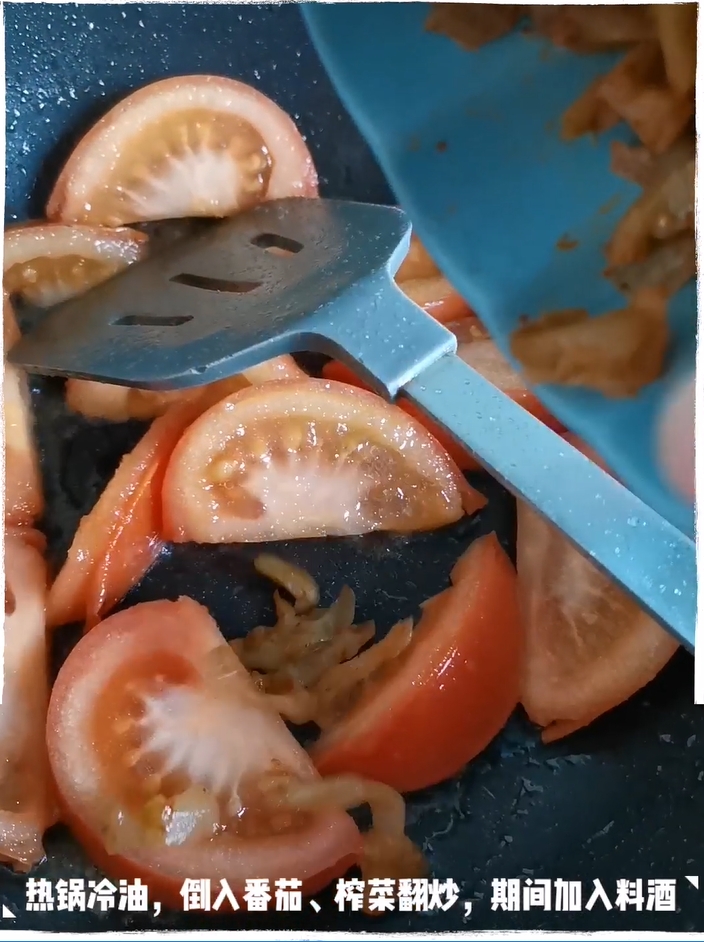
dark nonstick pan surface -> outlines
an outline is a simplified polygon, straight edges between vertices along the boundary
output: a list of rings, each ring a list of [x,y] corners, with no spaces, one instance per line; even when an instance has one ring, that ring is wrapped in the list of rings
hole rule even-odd
[[[0,900],[18,915],[1,928],[65,931],[171,928],[421,931],[537,928],[571,930],[694,930],[702,928],[700,894],[684,877],[699,874],[704,842],[704,712],[692,705],[692,659],[681,653],[654,683],[633,700],[567,741],[545,748],[522,715],[460,777],[408,799],[409,834],[424,847],[435,877],[455,879],[463,900],[475,900],[471,917],[464,919],[464,906],[426,914],[395,913],[374,921],[338,912],[330,894],[318,895],[321,913],[163,914],[158,918],[117,913],[25,913],[25,878],[0,869]],[[7,221],[39,218],[62,160],[88,125],[128,91],[162,77],[199,72],[234,76],[259,87],[293,115],[312,149],[326,196],[381,202],[394,201],[382,175],[334,93],[308,41],[296,6],[245,6],[205,4],[88,5],[9,3],[5,5],[7,88]],[[361,619],[375,618],[381,629],[416,611],[421,600],[445,587],[452,561],[475,536],[495,529],[510,550],[515,540],[514,502],[498,485],[481,475],[474,481],[491,499],[478,518],[437,533],[404,539],[380,537],[280,544],[272,549],[312,571],[331,599],[346,582],[356,591]],[[81,516],[90,509],[124,452],[137,440],[144,427],[90,423],[66,412],[59,383],[36,380],[34,394],[48,505],[44,526],[54,564],[61,562]],[[228,637],[240,634],[272,615],[270,586],[255,576],[250,562],[257,548],[181,546],[157,564],[124,604],[187,594],[207,605]],[[586,902],[598,877],[614,901],[618,879],[678,878],[676,913],[661,913],[595,909],[576,913],[491,911],[492,878],[582,879]],[[32,876],[96,879],[96,873],[60,826],[47,839],[48,860]],[[56,665],[79,634],[65,629],[56,640]]]

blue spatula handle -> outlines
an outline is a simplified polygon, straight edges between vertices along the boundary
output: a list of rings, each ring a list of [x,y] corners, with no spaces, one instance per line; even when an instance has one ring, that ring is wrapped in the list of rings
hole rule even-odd
[[[402,392],[465,447],[516,496],[532,506],[639,603],[645,611],[690,650],[694,652],[697,584],[695,544],[582,454],[505,395],[454,354],[442,356],[404,387]]]

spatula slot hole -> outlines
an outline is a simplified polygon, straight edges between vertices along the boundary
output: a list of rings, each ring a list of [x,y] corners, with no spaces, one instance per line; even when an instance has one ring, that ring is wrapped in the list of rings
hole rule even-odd
[[[112,322],[116,326],[170,327],[175,327],[180,326],[193,320],[193,316],[189,315],[175,316],[177,315],[166,315],[133,314],[123,316]]]
[[[233,281],[224,279],[220,279],[186,273],[182,273],[171,278],[170,281],[179,284],[191,287],[222,293],[244,294],[250,292],[261,286],[261,282],[241,281]]]
[[[251,240],[252,244],[257,247],[268,251],[272,254],[282,257],[287,257],[296,254],[302,250],[304,246],[300,243],[296,241],[274,233],[262,233]]]

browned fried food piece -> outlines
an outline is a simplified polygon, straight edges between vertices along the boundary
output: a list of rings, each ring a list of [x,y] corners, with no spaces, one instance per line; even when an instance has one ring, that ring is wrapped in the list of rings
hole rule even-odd
[[[433,4],[425,25],[426,31],[445,36],[455,41],[465,49],[475,51],[484,45],[500,38],[509,33],[517,24],[523,14],[523,8],[517,5],[447,3]]]
[[[632,294],[640,288],[661,286],[669,297],[673,296],[691,279],[696,276],[696,247],[694,233],[687,232],[663,242],[643,260],[626,265],[608,269],[605,274],[618,290],[628,295]]]
[[[649,183],[653,175],[655,163],[655,158],[644,146],[629,146],[620,141],[616,141],[611,143],[611,170],[615,175],[644,187]]]
[[[599,75],[586,89],[567,109],[562,116],[561,133],[563,140],[569,141],[574,140],[586,134],[598,134],[612,128],[620,121],[620,117],[603,98],[600,93],[604,77]]]
[[[586,54],[656,38],[656,26],[646,6],[617,5],[577,6],[566,5],[552,6],[539,5],[530,7],[533,23],[537,32],[547,38],[555,45],[577,53]]]
[[[664,66],[668,82],[673,90],[680,95],[694,92],[696,72],[697,3],[671,3],[651,6],[651,14],[656,25],[664,60]]]
[[[627,122],[649,151],[656,155],[664,153],[684,131],[694,115],[694,97],[690,94],[680,95],[668,86],[662,52],[658,40],[637,45],[602,79],[598,94],[621,118]]]
[[[526,379],[533,384],[548,383],[594,389],[611,398],[625,398],[634,396],[645,386],[659,378],[662,372],[669,341],[666,292],[661,288],[643,288],[633,295],[628,307],[591,318],[586,311],[577,309],[550,313],[517,329],[511,339],[511,353],[522,365]]]
[[[695,171],[696,167],[695,142],[690,138],[683,138],[665,154],[651,163],[647,170],[642,170],[640,176],[645,188],[643,194],[629,209],[619,222],[606,249],[606,256],[610,267],[626,265],[643,260],[656,245],[656,240],[669,239],[685,231],[694,231]]]

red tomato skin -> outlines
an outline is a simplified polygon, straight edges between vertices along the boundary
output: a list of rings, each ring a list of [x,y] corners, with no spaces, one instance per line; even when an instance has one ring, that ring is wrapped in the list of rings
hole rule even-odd
[[[163,550],[161,508],[161,489],[168,461],[182,433],[199,414],[202,408],[199,400],[172,407],[164,416],[155,420],[150,429],[152,457],[148,465],[141,473],[141,479],[121,520],[113,532],[102,557],[98,562],[87,589],[85,603],[86,631],[98,623],[141,579]]]
[[[123,460],[94,508],[82,519],[66,560],[51,588],[48,603],[48,625],[52,627],[85,619],[87,628],[94,626],[143,576],[163,549],[160,494],[164,473],[172,452],[183,432],[210,402],[209,395],[175,406],[155,420],[138,444]]]
[[[363,698],[342,721],[313,746],[310,754],[322,776],[346,773],[357,774],[389,785],[403,793],[429,787],[454,775],[487,746],[505,724],[518,702],[524,646],[523,629],[519,611],[516,574],[494,533],[476,540],[458,563],[453,576],[457,583],[432,605],[430,617],[419,622],[410,652],[395,674]]]
[[[104,606],[103,599],[114,594],[108,587],[109,573],[105,571],[105,561],[110,550],[116,554],[124,536],[128,538],[127,552],[135,557],[128,580],[121,580],[124,584],[138,581],[156,556],[159,547],[154,546],[154,553],[145,558],[140,546],[153,528],[153,507],[145,504],[145,497],[150,496],[143,486],[144,478],[152,474],[159,451],[160,437],[163,421],[157,419],[131,453],[125,456],[110,482],[94,507],[81,521],[68,555],[51,588],[48,601],[47,621],[49,628],[86,619],[93,624]],[[139,527],[134,526],[134,521],[139,521]]]

